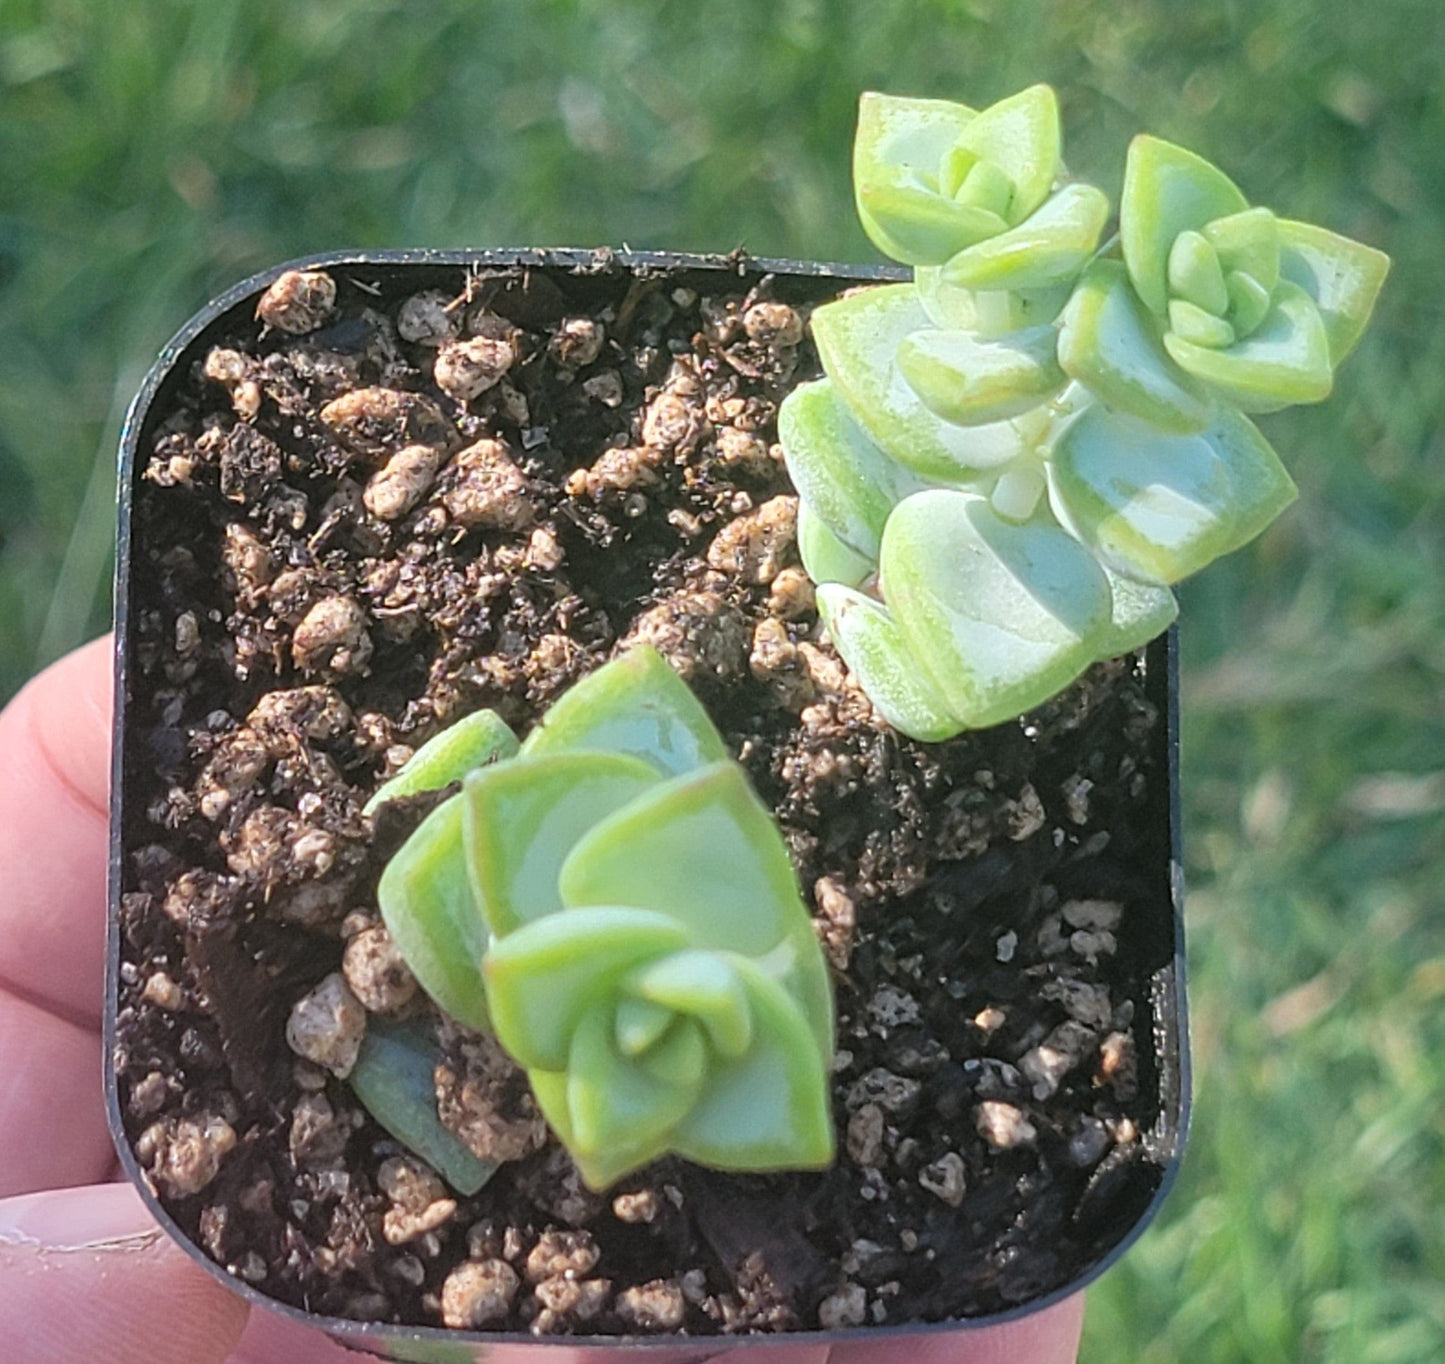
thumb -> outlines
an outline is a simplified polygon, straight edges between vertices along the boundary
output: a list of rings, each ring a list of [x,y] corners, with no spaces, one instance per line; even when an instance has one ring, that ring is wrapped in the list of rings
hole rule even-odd
[[[4,1357],[15,1364],[51,1364],[63,1360],[106,1360],[110,1364],[222,1364],[237,1342],[247,1319],[247,1306],[193,1263],[156,1224],[130,1185],[108,1184],[35,1193],[0,1200],[0,1336],[5,1340]]]

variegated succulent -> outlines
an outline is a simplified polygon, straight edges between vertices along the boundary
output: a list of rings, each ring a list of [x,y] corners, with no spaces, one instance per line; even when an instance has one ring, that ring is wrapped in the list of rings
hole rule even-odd
[[[979,112],[945,101],[863,95],[853,162],[858,213],[869,236],[888,255],[914,267],[914,283],[865,288],[815,310],[811,324],[827,378],[793,392],[780,413],[780,436],[800,499],[799,544],[832,638],[885,719],[910,736],[931,741],[1014,717],[1054,695],[1093,662],[1140,646],[1167,627],[1178,610],[1169,586],[1257,535],[1296,494],[1288,473],[1248,416],[1328,396],[1336,367],[1362,334],[1389,265],[1384,254],[1346,238],[1251,206],[1230,179],[1196,155],[1147,135],[1129,150],[1117,235],[1101,246],[1111,207],[1101,190],[1063,177],[1057,100],[1039,85]]]
[[[592,1186],[602,1188],[667,1151],[716,1168],[763,1170],[826,1166],[834,1153],[827,1078],[834,1043],[829,975],[779,831],[696,698],[656,651],[642,646],[596,671],[560,698],[522,745],[490,711],[472,716],[423,747],[372,803],[462,781],[462,790],[432,811],[390,861],[377,889],[384,922],[422,986],[445,1011],[472,1028],[488,1029],[526,1072],[541,1110]],[[405,1117],[386,1111],[376,1115],[398,1134]]]

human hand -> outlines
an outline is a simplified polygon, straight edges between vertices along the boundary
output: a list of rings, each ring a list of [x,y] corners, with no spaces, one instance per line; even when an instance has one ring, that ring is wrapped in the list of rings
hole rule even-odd
[[[0,715],[0,1082],[0,1332],[10,1364],[70,1364],[103,1359],[112,1364],[344,1364],[359,1358],[318,1333],[249,1306],[194,1264],[153,1220],[133,1188],[122,1181],[107,1127],[99,1066],[104,967],[110,724],[110,640],[106,637],[78,650],[33,680]],[[1009,1326],[880,1345],[742,1347],[725,1352],[728,1364],[1001,1364],[1073,1364],[1084,1302],[1079,1296]],[[493,1364],[596,1364],[618,1353],[521,1344],[490,1353]],[[646,1352],[646,1364],[675,1364],[719,1352],[701,1339],[694,1349],[673,1354]]]

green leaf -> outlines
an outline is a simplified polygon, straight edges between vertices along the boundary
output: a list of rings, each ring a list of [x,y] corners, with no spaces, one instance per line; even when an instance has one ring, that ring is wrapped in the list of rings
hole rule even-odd
[[[914,274],[918,298],[930,323],[939,329],[971,331],[984,338],[991,338],[1055,321],[1070,295],[1070,286],[1064,279],[1038,289],[978,290],[958,287],[944,281],[944,267],[916,267]]]
[[[883,596],[919,665],[965,727],[978,728],[1008,720],[1060,691],[1095,658],[1097,641],[1109,625],[1110,601],[1107,580],[1085,547],[1045,516],[1019,526],[998,516],[983,497],[950,490],[929,490],[905,500],[894,512],[885,531],[881,555]]]
[[[800,502],[797,526],[798,549],[804,569],[816,584],[836,582],[855,587],[865,582],[876,570],[876,562],[858,554],[840,541],[805,500]]]
[[[887,454],[924,478],[955,483],[965,481],[1016,456],[1024,447],[1018,432],[1008,421],[964,428],[944,421],[928,409],[898,371],[895,357],[900,343],[912,333],[930,325],[914,286],[893,285],[866,289],[820,306],[812,315],[812,328],[819,352],[836,393],[865,430]]]
[[[822,954],[801,896],[781,833],[736,763],[722,763],[657,787],[596,826],[579,841],[561,870],[562,901],[570,908],[622,904],[655,911],[684,926],[692,947],[729,950],[769,962],[768,970],[797,994],[818,1031],[820,1047],[831,1047],[831,1001]]]
[[[1276,290],[1273,310],[1250,335],[1224,350],[1197,345],[1174,332],[1163,337],[1168,354],[1183,369],[1244,411],[1272,411],[1283,405],[1322,401],[1332,389],[1329,343],[1318,309],[1304,290],[1284,280]]]
[[[672,1010],[645,999],[627,996],[618,1002],[614,1019],[614,1028],[617,1046],[623,1055],[633,1057],[639,1055],[655,1044],[675,1021],[676,1016]]]
[[[984,208],[946,198],[926,187],[895,183],[857,187],[857,206],[860,220],[868,235],[888,255],[907,264],[939,264],[966,246],[1002,231],[1008,226],[1006,220]]]
[[[430,1027],[418,1021],[399,1022],[371,1016],[355,1066],[347,1079],[360,1102],[387,1132],[430,1165],[460,1194],[470,1197],[484,1186],[499,1167],[480,1161],[452,1132],[442,1125],[438,1116],[434,1072],[441,1053]]]
[[[739,958],[734,962],[747,994],[754,1023],[752,1045],[737,1058],[717,1058],[706,1078],[699,1099],[673,1130],[669,1145],[685,1159],[717,1168],[763,1171],[775,1169],[824,1168],[834,1157],[834,1128],[829,1108],[826,1059],[831,1053],[831,1043],[820,1053],[806,1017],[796,1000],[753,963]]]
[[[578,750],[596,750],[630,755],[647,761],[664,776],[675,776],[727,757],[721,736],[694,694],[654,648],[641,646],[631,649],[578,682],[557,701],[523,743],[521,752],[526,757]]]
[[[1007,175],[992,162],[979,160],[972,164],[953,196],[958,202],[972,205],[993,214],[998,220],[998,231],[1004,230],[1007,225],[1005,218],[1013,197],[1013,185]]]
[[[603,906],[552,914],[529,923],[493,943],[483,963],[496,1037],[510,1054],[528,1070],[561,1071],[567,1068],[571,1037],[583,1017],[599,999],[615,997],[623,979],[638,965],[689,946],[686,928],[667,915],[639,908]]]
[[[936,172],[975,113],[963,105],[941,100],[901,98],[868,91],[861,96],[853,156],[853,178],[857,208],[865,232],[885,255],[910,264],[941,263],[963,246],[1005,226],[1002,221],[970,205],[961,204],[941,193]]]
[[[941,266],[941,280],[952,287],[974,290],[997,290],[1040,289],[1077,274],[1096,249],[1111,208],[1106,194],[1089,184],[1070,184],[1048,199],[1038,210],[1014,228],[964,249]]]
[[[894,504],[923,486],[919,478],[883,453],[839,402],[829,379],[799,385],[783,402],[778,412],[778,430],[790,478],[803,501],[841,543],[868,560],[876,560],[883,527]]]
[[[1282,247],[1281,272],[1283,277],[1304,290],[1314,301],[1322,317],[1328,339],[1331,365],[1338,366],[1354,347],[1367,324],[1390,267],[1390,257],[1375,249],[1311,224],[1286,220],[1279,222]]]
[[[567,1148],[587,1186],[597,1191],[606,1189],[628,1174],[646,1165],[666,1152],[671,1134],[669,1130],[633,1132],[628,1139],[618,1140],[608,1151],[591,1154],[582,1154],[572,1125],[569,1102],[569,1075],[567,1071],[548,1072],[533,1070],[527,1073],[534,1095],[544,1116]]]
[[[956,143],[974,154],[980,162],[991,163],[1006,175],[1014,190],[1006,216],[1009,225],[1019,224],[1043,204],[1059,172],[1061,135],[1057,98],[1051,87],[1040,83],[988,107],[965,125]]]
[[[1203,390],[1171,361],[1158,334],[1155,322],[1137,300],[1123,267],[1116,261],[1098,261],[1087,270],[1064,311],[1058,351],[1059,362],[1066,373],[1093,391],[1106,404],[1172,433],[1200,431],[1209,423],[1211,405]]]
[[[738,1056],[748,1047],[753,1032],[746,993],[736,972],[725,956],[716,952],[692,949],[661,958],[636,969],[623,983],[623,988],[637,999],[676,1014],[684,1014],[697,1019],[704,1026],[713,1047],[723,1056]]]
[[[922,742],[938,742],[956,735],[963,728],[915,660],[895,620],[883,604],[839,583],[820,584],[817,594],[819,613],[838,651],[858,679],[865,693],[886,721],[898,731]]]
[[[1268,292],[1272,292],[1280,277],[1281,255],[1281,241],[1278,221],[1268,208],[1257,207],[1214,220],[1203,227],[1203,234],[1215,250],[1224,272],[1241,271],[1249,275]]]
[[[1230,316],[1237,337],[1245,337],[1254,332],[1270,311],[1272,300],[1271,295],[1257,279],[1245,272],[1234,270],[1226,276],[1226,286],[1230,302]]]
[[[701,1028],[690,1019],[681,1019],[644,1057],[625,1057],[616,1046],[612,1001],[597,1002],[580,1020],[573,1034],[568,1063],[568,1106],[575,1152],[590,1160],[605,1159],[611,1148],[629,1145],[642,1133],[655,1132],[664,1140],[676,1123],[692,1108],[703,1085],[708,1060]]]
[[[524,756],[513,762],[472,773],[462,791],[465,845],[474,895],[494,936],[506,935],[524,923],[553,913],[564,906],[558,887],[559,872],[574,846],[599,822],[659,783],[657,769],[639,758],[622,753],[585,751]]]
[[[431,813],[391,858],[378,880],[377,895],[382,918],[401,954],[427,995],[449,1014],[472,1029],[487,1030],[490,1024],[480,966],[490,935],[471,887],[464,850],[462,797],[455,795]]]
[[[963,425],[975,425],[1022,415],[1058,391],[1067,380],[1056,358],[1057,333],[1053,327],[1043,326],[991,340],[980,340],[967,332],[923,329],[906,336],[897,349],[896,362],[901,373],[929,410],[947,421]]]
[[[1202,233],[1191,230],[1180,233],[1175,239],[1167,260],[1167,275],[1171,298],[1185,300],[1205,313],[1221,316],[1228,307],[1228,297],[1223,272],[1218,255]]]
[[[1221,171],[1194,153],[1157,138],[1139,134],[1130,144],[1120,205],[1120,235],[1124,259],[1137,293],[1149,311],[1162,315],[1168,303],[1167,271],[1170,252],[1179,233],[1190,230],[1202,231],[1210,221],[1242,212],[1249,206],[1241,192]]]
[[[693,946],[732,949],[753,956],[766,954],[788,935],[798,914],[806,920],[782,837],[737,765],[726,761],[662,784],[596,824],[579,840],[560,871],[561,897],[569,908],[622,903],[668,915],[686,928]]]
[[[1170,437],[1139,423],[1096,407],[1083,413],[1056,442],[1051,465],[1051,495],[1058,517],[1095,550],[1112,570],[1129,578],[1160,586],[1174,583],[1253,538],[1294,498],[1296,489],[1273,450],[1245,416],[1221,408],[1213,425],[1202,434]]]
[[[1098,642],[1098,660],[1107,660],[1141,648],[1164,632],[1178,616],[1178,602],[1170,589],[1136,581],[1118,574],[1104,565],[1111,592],[1111,621],[1108,629]]]
[[[469,772],[490,762],[511,757],[519,750],[517,737],[506,723],[490,709],[471,714],[444,729],[420,747],[398,772],[375,792],[363,808],[363,814],[370,816],[383,803],[405,796],[441,789],[461,779]]]
[[[1169,326],[1171,334],[1200,346],[1220,348],[1232,345],[1236,339],[1235,328],[1222,317],[1209,312],[1184,299],[1172,299],[1169,305]]]

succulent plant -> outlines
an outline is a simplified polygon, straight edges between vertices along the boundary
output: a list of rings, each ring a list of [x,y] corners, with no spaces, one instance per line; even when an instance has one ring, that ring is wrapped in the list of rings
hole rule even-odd
[[[695,697],[655,650],[632,649],[579,683],[557,702],[518,749],[496,717],[473,717],[423,749],[393,781],[396,793],[463,785],[429,815],[387,865],[377,890],[383,918],[423,987],[442,1008],[473,1028],[487,1028],[527,1073],[539,1106],[591,1185],[601,1188],[667,1151],[718,1168],[761,1170],[826,1166],[834,1150],[826,1079],[833,1046],[833,1010],[827,967],[797,886],[782,836]]]
[[[1038,85],[980,112],[950,102],[863,95],[853,159],[857,207],[866,232],[885,253],[914,267],[914,283],[865,288],[815,309],[811,326],[827,378],[793,391],[779,413],[780,438],[800,499],[799,546],[832,639],[885,719],[908,736],[929,741],[1010,719],[1050,698],[1094,662],[1144,645],[1176,617],[1171,585],[1255,537],[1296,495],[1290,476],[1248,416],[1328,396],[1335,368],[1360,337],[1389,266],[1380,251],[1250,205],[1224,173],[1182,148],[1142,135],[1130,147],[1116,237],[1100,247],[1111,209],[1100,189],[1063,179],[1057,100]]]

